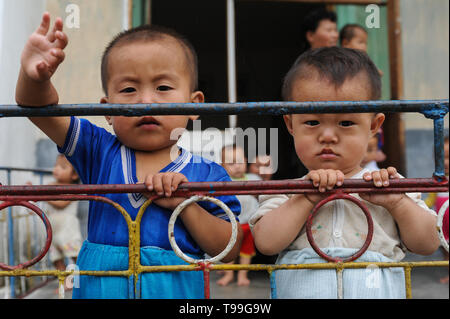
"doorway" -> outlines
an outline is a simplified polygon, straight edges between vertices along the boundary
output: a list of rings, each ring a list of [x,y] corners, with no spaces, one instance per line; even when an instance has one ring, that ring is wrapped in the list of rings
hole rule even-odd
[[[325,5],[319,4],[311,4],[295,2],[263,1],[236,1],[237,86],[238,101],[281,101],[281,88],[284,77],[297,57],[305,50],[305,41],[303,35],[302,24],[303,18],[311,11]],[[265,116],[239,115],[237,126],[245,129],[249,127],[268,128],[278,128],[278,167],[273,179],[287,179],[300,177],[308,172],[298,158],[294,150],[293,141],[285,126],[282,116]],[[270,145],[265,145],[267,151]]]

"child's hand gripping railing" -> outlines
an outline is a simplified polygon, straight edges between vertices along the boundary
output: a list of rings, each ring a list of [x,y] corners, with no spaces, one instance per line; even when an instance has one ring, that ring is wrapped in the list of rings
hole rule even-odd
[[[340,198],[351,199],[344,193],[391,192],[433,192],[448,191],[448,181],[445,177],[443,143],[444,117],[448,112],[448,100],[434,100],[432,101],[375,101],[353,102],[283,102],[200,104],[158,104],[125,106],[127,105],[69,105],[36,109],[13,106],[0,107],[0,116],[55,116],[78,115],[124,115],[129,116],[179,114],[232,114],[249,113],[278,115],[296,113],[396,112],[419,112],[434,120],[435,158],[435,170],[433,178],[425,179],[414,179],[392,180],[389,187],[380,189],[362,180],[346,180],[341,188],[327,192],[332,196],[324,201]],[[221,259],[234,244],[235,236],[232,236],[227,247],[221,254],[208,260],[186,260],[197,264],[182,266],[140,266],[139,250],[140,244],[140,221],[145,210],[156,197],[152,196],[141,208],[134,222],[122,207],[104,197],[82,194],[123,193],[133,193],[146,192],[144,185],[82,185],[78,186],[0,186],[0,200],[5,202],[3,206],[21,205],[26,201],[45,201],[58,199],[73,200],[96,200],[103,201],[116,207],[126,219],[130,234],[129,243],[129,269],[125,271],[80,271],[78,275],[127,276],[130,280],[130,295],[140,298],[138,279],[142,272],[203,270],[205,274],[205,296],[209,297],[208,271],[218,269],[231,269],[266,270],[271,274],[273,270],[286,269],[303,269],[307,268],[322,269],[334,268],[340,274],[344,268],[357,268],[366,267],[366,263],[350,263],[364,253],[370,243],[370,235],[359,251],[347,259],[333,259],[321,252],[315,243],[310,231],[313,216],[318,207],[313,211],[307,223],[308,235],[311,245],[319,255],[332,263],[325,264],[299,265],[214,265],[210,263]],[[182,184],[173,196],[189,197],[194,196],[250,194],[254,195],[267,194],[318,192],[309,181],[289,181],[242,182],[190,183]],[[48,230],[48,236],[46,244],[40,255],[28,262],[15,266],[0,265],[5,271],[0,271],[0,276],[40,276],[44,275],[57,276],[61,284],[74,272],[46,271],[28,271],[22,268],[30,266],[44,256],[51,240],[51,228],[46,222],[45,215],[30,207],[34,211],[40,215]],[[370,263],[380,267],[405,267],[407,297],[411,298],[410,268],[420,266],[448,266],[448,262],[389,263]],[[188,257],[177,249],[169,223],[169,237],[176,253],[182,258]],[[196,197],[181,204],[171,219],[171,224],[186,203],[206,198]],[[370,215],[362,203],[358,203],[366,215],[370,234],[371,222]],[[225,210],[235,226],[234,216]],[[338,295],[342,297],[342,288]]]

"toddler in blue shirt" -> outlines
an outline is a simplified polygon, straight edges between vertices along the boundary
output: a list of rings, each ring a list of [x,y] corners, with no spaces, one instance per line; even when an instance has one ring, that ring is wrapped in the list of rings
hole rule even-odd
[[[124,184],[145,183],[148,190],[163,196],[148,207],[141,220],[141,265],[171,265],[184,263],[172,251],[168,238],[168,222],[171,212],[186,198],[170,197],[180,183],[191,181],[230,181],[229,177],[225,170],[217,164],[195,156],[177,146],[177,140],[170,137],[173,130],[186,127],[189,119],[194,120],[197,116],[176,115],[172,116],[144,116],[138,117],[106,116],[106,120],[113,128],[115,136],[85,120],[74,117],[57,117],[31,118],[32,122],[57,144],[58,150],[66,156],[76,169],[84,184]],[[153,26],[141,26],[121,33],[114,38],[103,54],[101,70],[104,93],[101,103],[127,104],[150,103],[204,103],[204,94],[197,90],[197,57],[192,45],[183,37],[169,29]],[[22,54],[21,65],[16,91],[16,100],[19,105],[34,106],[44,106],[58,103],[58,95],[50,79],[64,58],[64,49],[69,41],[63,30],[63,22],[59,17],[50,31],[50,14],[44,13],[40,27],[29,37]],[[101,202],[91,202],[89,210],[88,239],[83,245],[77,261],[80,270],[128,270],[128,229],[125,220],[117,210]],[[221,209],[209,203],[192,203],[185,209],[174,227],[178,245],[183,252],[196,256],[206,253],[213,257],[224,249],[230,239],[231,225]],[[141,298],[204,298],[202,272],[145,273],[140,276],[138,289]],[[134,289],[129,289],[128,279],[124,277],[81,276],[78,288],[74,287],[73,298],[135,298]],[[107,197],[123,206],[133,219],[149,194],[108,194]],[[234,196],[217,197],[228,205],[235,214],[239,215],[240,205]],[[222,261],[232,261],[238,254],[242,235],[239,227],[236,245]]]

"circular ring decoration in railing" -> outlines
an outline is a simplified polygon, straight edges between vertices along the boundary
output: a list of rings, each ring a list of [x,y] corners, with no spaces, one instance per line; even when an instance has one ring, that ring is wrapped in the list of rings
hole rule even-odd
[[[185,261],[192,264],[205,263],[213,263],[219,261],[225,257],[231,250],[236,242],[237,236],[237,223],[235,217],[233,213],[227,205],[218,199],[206,196],[199,196],[195,195],[184,201],[176,207],[171,216],[169,222],[168,232],[169,236],[169,240],[172,247],[176,255]],[[232,233],[228,244],[223,251],[216,256],[208,259],[194,259],[188,256],[182,252],[176,243],[174,233],[174,228],[175,222],[178,216],[183,210],[184,208],[193,203],[199,201],[208,201],[214,203],[223,209],[229,218],[232,226]]]
[[[48,219],[44,213],[40,208],[33,204],[24,201],[20,202],[15,202],[7,201],[0,204],[0,211],[11,206],[22,206],[27,208],[36,213],[43,222],[46,229],[47,236],[44,248],[41,251],[37,256],[30,260],[15,266],[7,265],[3,263],[0,263],[0,268],[6,270],[10,270],[21,269],[29,267],[33,265],[39,261],[45,256],[49,249],[52,241],[52,230],[51,225]]]
[[[311,213],[308,217],[306,224],[306,231],[308,240],[311,246],[318,255],[324,259],[330,262],[350,262],[355,260],[361,256],[368,248],[372,240],[373,234],[373,221],[370,213],[366,206],[362,202],[356,198],[350,195],[343,193],[336,193],[320,201],[313,209]],[[359,206],[364,213],[366,217],[368,225],[368,231],[366,239],[362,247],[354,254],[344,259],[339,257],[332,257],[324,253],[317,245],[312,235],[312,231],[311,229],[314,216],[323,205],[329,202],[338,199],[344,199],[349,200]]]
[[[449,246],[448,239],[445,238],[443,230],[443,220],[445,213],[449,206],[449,200],[447,200],[441,207],[438,213],[437,220],[437,225],[438,235],[441,243],[444,248],[448,253],[449,251]]]

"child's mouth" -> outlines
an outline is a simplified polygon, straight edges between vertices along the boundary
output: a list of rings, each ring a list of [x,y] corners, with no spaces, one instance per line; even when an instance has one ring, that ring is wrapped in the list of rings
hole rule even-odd
[[[332,151],[334,150],[328,149],[324,149],[317,155],[322,159],[335,159],[337,156],[337,154]]]
[[[144,129],[153,129],[159,126],[160,126],[160,124],[156,119],[151,116],[143,116],[138,122],[137,126]]]

